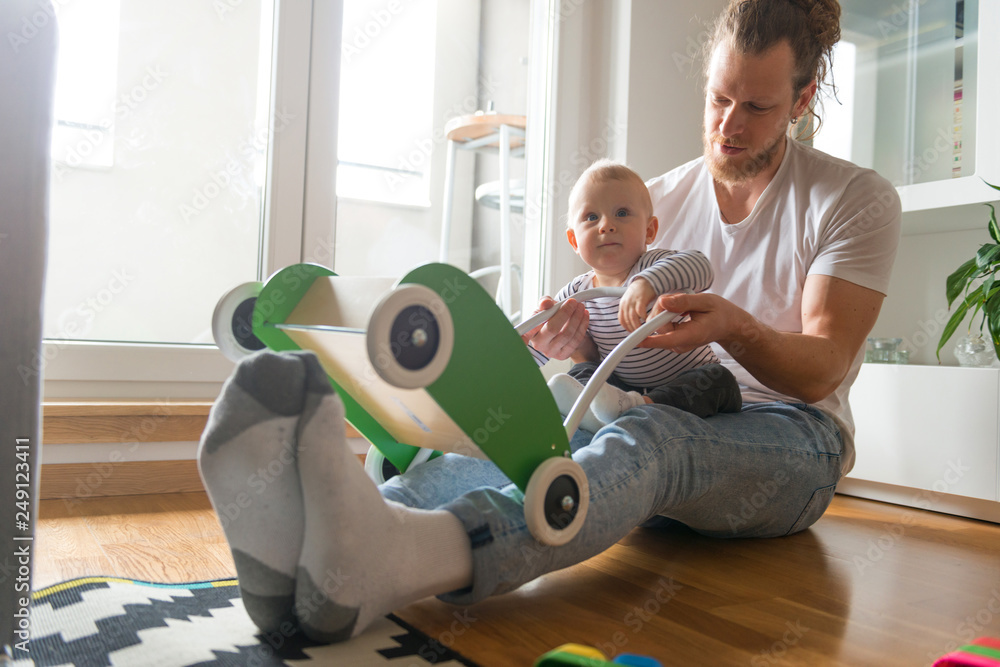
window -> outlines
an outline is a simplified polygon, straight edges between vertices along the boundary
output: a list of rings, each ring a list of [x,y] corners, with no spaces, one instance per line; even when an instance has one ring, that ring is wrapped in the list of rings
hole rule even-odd
[[[54,103],[55,123],[52,140],[52,158],[57,163],[56,174],[61,177],[68,169],[109,168],[113,165],[115,121],[118,114],[127,115],[130,110],[126,100],[117,101],[119,0],[94,0],[85,6],[80,4],[59,7],[60,43],[57,68],[60,76]]]
[[[435,0],[409,0],[405,2],[387,2],[383,0],[347,0],[344,5],[344,21],[341,50],[337,185],[337,196],[388,203],[428,206],[430,195],[430,163],[435,64]]]
[[[64,113],[67,124],[94,125],[106,131],[89,165],[59,158],[53,162],[44,348],[37,354],[37,370],[45,373],[45,397],[214,397],[233,366],[214,347],[210,332],[213,308],[224,293],[240,283],[264,279],[278,269],[300,261],[318,261],[342,273],[401,273],[404,261],[434,261],[438,250],[445,153],[439,130],[450,117],[484,107],[477,42],[482,4],[460,0],[306,2],[282,0],[181,0],[163,5],[137,0],[99,0],[59,8],[65,59],[78,68],[75,76],[59,70],[58,95],[82,77],[89,83],[81,88],[104,113]],[[551,0],[523,0],[517,5],[543,17],[535,44],[549,39]],[[342,106],[338,152],[338,98],[340,75],[345,77],[344,97],[359,95],[357,112]],[[358,131],[356,118],[392,125],[391,132]],[[353,54],[341,40],[360,35],[378,37]],[[475,168],[469,163],[461,175],[471,205]],[[70,13],[101,5],[104,14],[77,21]],[[526,17],[514,20],[517,31],[529,29]],[[82,100],[66,108],[89,109]],[[512,59],[523,67],[523,52]],[[471,215],[458,225],[472,226]],[[97,33],[85,26],[101,23]],[[460,84],[451,74],[460,68]]]
[[[260,276],[264,186],[267,154],[273,5],[267,0],[246,0],[219,14],[214,4],[194,1],[162,4],[130,0],[97,0],[91,3],[72,3],[59,10],[61,49],[56,88],[57,101],[44,336],[53,339],[183,344],[211,343],[209,327],[215,302],[231,286]],[[284,110],[275,110],[274,132],[281,132]]]

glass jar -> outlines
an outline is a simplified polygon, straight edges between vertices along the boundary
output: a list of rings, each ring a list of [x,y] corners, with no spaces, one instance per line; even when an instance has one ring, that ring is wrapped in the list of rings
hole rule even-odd
[[[871,363],[895,364],[900,363],[899,352],[899,347],[902,342],[902,338],[878,338],[872,337],[867,339],[867,347],[865,357],[865,361]]]
[[[994,349],[990,341],[986,340],[982,334],[974,334],[970,333],[959,340],[954,349],[954,353],[961,366],[974,367],[987,367],[992,366],[997,357]]]

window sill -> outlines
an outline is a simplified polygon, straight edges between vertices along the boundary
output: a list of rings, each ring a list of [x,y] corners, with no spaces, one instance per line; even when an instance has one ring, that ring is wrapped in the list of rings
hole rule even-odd
[[[424,199],[409,201],[395,201],[359,196],[342,195],[338,193],[338,202],[356,205],[385,207],[405,210],[420,211],[425,211],[431,208],[431,201],[428,199]]]

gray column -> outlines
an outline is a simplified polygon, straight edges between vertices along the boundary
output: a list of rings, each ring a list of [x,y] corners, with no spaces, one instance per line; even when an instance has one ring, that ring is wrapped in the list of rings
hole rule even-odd
[[[0,643],[16,658],[30,657],[16,646],[26,635],[17,632],[27,621],[21,617],[24,600],[30,599],[30,577],[40,464],[41,338],[42,298],[46,257],[50,139],[57,33],[52,4],[35,0],[1,0],[0,5]]]

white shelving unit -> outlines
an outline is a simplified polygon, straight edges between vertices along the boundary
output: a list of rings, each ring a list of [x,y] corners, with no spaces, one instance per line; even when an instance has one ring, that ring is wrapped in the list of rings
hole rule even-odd
[[[940,219],[940,209],[993,201],[998,195],[983,182],[1000,183],[1000,125],[993,122],[1000,100],[996,74],[1000,67],[1000,46],[992,35],[1000,23],[1000,0],[842,0],[842,41],[834,60],[834,80],[839,88],[838,100],[825,100],[824,125],[814,143],[820,149],[863,166],[874,168],[896,185],[905,212],[936,210]]]
[[[1000,69],[1000,50],[994,36],[996,28],[1000,26],[1000,3],[996,0],[965,0],[966,26],[963,49],[965,53],[964,108],[960,114],[956,137],[965,136],[961,150],[968,155],[962,161],[962,171],[950,179],[940,179],[901,185],[898,189],[904,211],[922,211],[989,202],[997,199],[997,192],[987,186],[985,182],[1000,184],[1000,159],[996,153],[1000,143],[1000,126],[995,122],[997,109],[1000,104],[1000,88],[997,84],[997,73]],[[923,151],[936,150],[936,146],[924,146]],[[952,0],[946,3],[936,2],[928,4],[957,4]],[[923,5],[928,3],[916,2],[910,4]],[[922,150],[918,144],[914,151]]]
[[[930,363],[946,310],[944,278],[985,241],[986,210],[981,204],[1000,199],[1000,194],[983,182],[1000,183],[1000,125],[994,122],[1000,101],[1000,41],[993,37],[1000,26],[1000,0],[841,0],[843,44],[833,64],[842,104],[827,100],[827,124],[816,141],[817,147],[864,166],[875,168],[896,185],[903,205],[903,235],[890,293],[872,335],[924,340],[915,346],[922,363]],[[1000,368],[979,369],[950,366],[864,364],[852,389],[851,404],[855,416],[857,457],[855,468],[838,486],[839,492],[910,506],[1000,522]],[[941,358],[951,360],[950,349]]]
[[[851,404],[857,431],[855,468],[837,488],[841,493],[1000,522],[1000,369],[895,365],[865,363],[851,392]]]

